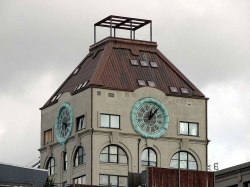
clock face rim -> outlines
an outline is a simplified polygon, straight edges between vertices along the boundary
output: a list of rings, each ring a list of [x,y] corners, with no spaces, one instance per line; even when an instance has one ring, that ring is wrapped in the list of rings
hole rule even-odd
[[[134,129],[138,134],[147,139],[157,139],[162,137],[166,132],[168,128],[169,122],[169,115],[167,110],[165,106],[158,100],[154,98],[150,97],[145,97],[136,101],[133,105],[131,112],[131,122]],[[137,115],[139,111],[142,107],[146,105],[147,104],[151,104],[157,107],[163,117],[163,122],[161,126],[160,125],[160,130],[158,130],[154,133],[149,133],[143,130],[142,129],[139,124]],[[147,123],[146,125],[148,125]],[[145,124],[145,121],[144,122]]]
[[[73,128],[73,111],[71,105],[68,103],[63,103],[60,107],[57,114],[56,118],[55,127],[55,135],[58,142],[63,145],[63,143],[64,145],[70,136]],[[62,136],[61,131],[62,125],[60,125],[60,120],[62,113],[65,109],[68,111],[70,119],[69,118],[69,122],[68,126],[69,124],[68,130],[65,136]]]

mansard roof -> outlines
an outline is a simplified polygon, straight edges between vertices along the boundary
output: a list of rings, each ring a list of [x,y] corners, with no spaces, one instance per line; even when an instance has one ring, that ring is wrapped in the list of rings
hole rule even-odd
[[[164,92],[166,95],[184,97],[205,98],[204,94],[190,81],[157,49],[157,43],[153,42],[120,38],[109,37],[91,46],[88,54],[51,97],[42,108],[45,108],[57,102],[58,99],[63,93],[68,92],[74,95],[90,87],[126,91],[131,92],[143,86],[149,86],[154,87]]]

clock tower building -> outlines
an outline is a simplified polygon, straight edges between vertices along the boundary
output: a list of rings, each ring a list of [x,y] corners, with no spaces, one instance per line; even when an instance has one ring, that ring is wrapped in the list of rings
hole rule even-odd
[[[97,26],[109,27],[111,36],[91,45],[88,54],[72,72],[41,109],[41,146],[39,150],[41,157],[40,164],[42,168],[48,169],[49,175],[55,179],[55,183],[62,186],[69,184],[87,184],[105,186],[109,185],[123,187],[141,186],[138,175],[149,167],[157,167],[201,171],[207,171],[207,99],[201,91],[193,84],[157,49],[157,43],[152,41],[152,32],[150,41],[135,40],[135,31],[148,23],[152,29],[150,20],[132,18],[116,16],[110,16],[95,24],[95,36]],[[131,35],[130,39],[116,37],[114,32],[118,29],[130,30]]]

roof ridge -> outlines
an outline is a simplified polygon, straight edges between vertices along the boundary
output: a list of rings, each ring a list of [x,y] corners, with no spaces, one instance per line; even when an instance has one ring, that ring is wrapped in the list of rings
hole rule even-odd
[[[180,78],[194,90],[196,90],[202,94],[202,96],[205,96],[190,80],[173,64],[164,54],[159,51],[161,50],[156,49],[156,54],[158,54],[160,58],[162,58],[164,62],[168,63],[169,67],[179,76],[180,76]]]
[[[97,80],[100,80],[100,76],[102,75],[102,70],[103,72],[106,63],[109,57],[109,55],[111,52],[113,47],[113,43],[108,42],[104,48],[104,50],[102,54],[102,56],[99,60],[98,64],[93,74],[90,79],[90,84],[99,85],[103,85],[103,83],[99,83],[101,82]]]

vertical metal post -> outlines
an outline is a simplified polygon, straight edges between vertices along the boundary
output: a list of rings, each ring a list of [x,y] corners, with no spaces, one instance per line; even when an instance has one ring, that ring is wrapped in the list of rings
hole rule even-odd
[[[116,37],[116,29],[114,27],[114,37]]]
[[[132,19],[130,22],[130,39],[132,39]]]
[[[94,45],[96,42],[96,26],[94,26]]]
[[[110,24],[110,37],[112,37],[112,19],[111,17]]]
[[[152,20],[150,23],[150,41],[152,41]]]
[[[181,180],[180,171],[181,173],[180,168],[180,151],[178,154],[178,187],[182,186],[181,185],[180,182],[181,184]]]
[[[135,29],[133,32],[133,39],[135,39]]]

